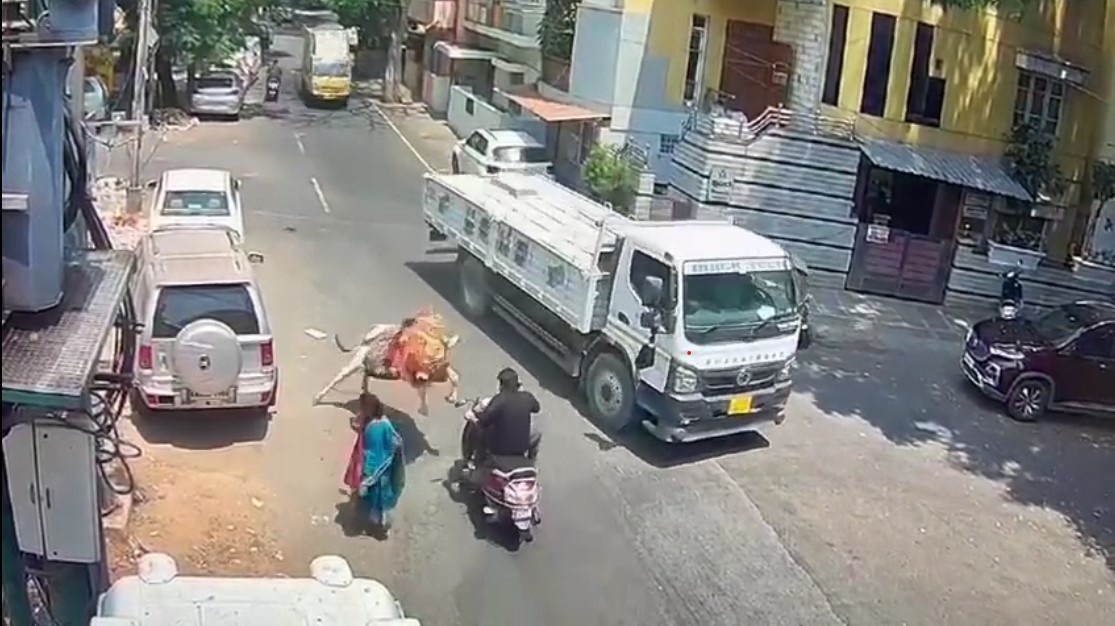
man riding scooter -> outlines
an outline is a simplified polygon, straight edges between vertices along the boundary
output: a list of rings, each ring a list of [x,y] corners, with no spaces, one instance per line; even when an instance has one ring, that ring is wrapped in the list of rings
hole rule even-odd
[[[501,458],[520,460],[525,457],[533,461],[537,456],[541,435],[533,427],[533,415],[540,411],[539,401],[529,392],[521,389],[521,383],[517,372],[511,368],[504,368],[497,376],[499,391],[483,408],[474,413],[470,412],[462,443],[464,459],[474,467],[486,465],[490,459],[497,464]]]

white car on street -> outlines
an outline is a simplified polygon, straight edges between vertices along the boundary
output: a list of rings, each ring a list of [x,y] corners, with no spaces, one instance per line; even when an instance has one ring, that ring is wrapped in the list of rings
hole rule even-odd
[[[474,132],[454,146],[452,156],[452,173],[464,173],[468,174],[510,172],[552,174],[553,169],[547,149],[529,134],[522,131],[506,129],[496,130],[481,129]]]
[[[160,178],[147,184],[152,188],[152,201],[150,211],[150,229],[154,231],[167,226],[219,226],[231,229],[243,240],[244,226],[239,180],[225,169],[174,169],[165,171]]]
[[[198,409],[264,409],[275,404],[278,380],[272,333],[252,265],[262,261],[261,255],[245,252],[237,235],[224,227],[169,226],[145,235],[137,247],[136,271],[130,285],[136,313],[141,325],[137,340],[133,385],[134,393],[133,406],[142,411]]]

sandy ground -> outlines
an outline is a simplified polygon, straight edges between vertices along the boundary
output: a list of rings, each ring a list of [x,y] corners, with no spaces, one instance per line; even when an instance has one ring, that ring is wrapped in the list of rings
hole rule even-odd
[[[130,462],[138,486],[126,532],[109,531],[107,537],[111,568],[114,579],[133,573],[137,559],[148,552],[164,552],[175,556],[180,573],[190,575],[261,576],[285,575],[283,555],[269,529],[272,525],[272,512],[268,505],[271,495],[266,488],[248,472],[230,464],[220,469],[199,468],[185,459],[181,453],[148,447],[145,456]]]

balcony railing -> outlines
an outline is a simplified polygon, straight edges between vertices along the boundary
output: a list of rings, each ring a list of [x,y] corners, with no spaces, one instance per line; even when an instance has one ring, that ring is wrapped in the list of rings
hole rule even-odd
[[[544,0],[467,0],[465,19],[466,25],[474,25],[510,34],[521,43],[531,42],[535,46],[538,27],[545,9]],[[490,33],[494,36],[499,37],[494,33]]]
[[[754,119],[746,119],[739,113],[728,108],[733,95],[709,88],[694,106],[684,128],[685,132],[692,131],[716,140],[748,144],[756,140],[771,130],[783,129],[846,140],[854,140],[856,136],[855,117],[837,117],[816,112],[797,111],[782,107],[770,107]]]

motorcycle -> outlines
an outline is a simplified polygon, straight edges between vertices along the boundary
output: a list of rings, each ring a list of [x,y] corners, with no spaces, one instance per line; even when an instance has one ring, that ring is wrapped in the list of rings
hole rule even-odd
[[[1010,270],[1003,275],[999,307],[999,314],[1002,319],[1009,320],[1017,318],[1021,312],[1023,304],[1023,288],[1020,279],[1020,274],[1018,270]]]
[[[275,102],[278,98],[280,86],[280,78],[277,76],[269,76],[266,81],[265,94],[265,102]]]
[[[479,434],[475,416],[490,403],[491,397],[476,399],[469,403],[464,415],[465,420],[461,438],[461,455],[466,464],[463,474],[462,484],[473,493],[482,497],[485,521],[490,525],[509,524],[515,529],[517,542],[533,542],[533,528],[540,524],[538,474],[533,462],[534,451],[521,457],[486,456],[474,459],[478,455],[476,443]],[[470,460],[475,465],[469,466]]]

